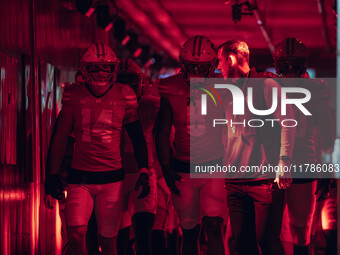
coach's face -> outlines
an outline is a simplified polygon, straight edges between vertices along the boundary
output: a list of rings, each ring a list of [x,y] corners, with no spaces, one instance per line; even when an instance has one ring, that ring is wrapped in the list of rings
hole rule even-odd
[[[230,78],[231,70],[231,66],[228,60],[229,59],[222,55],[222,49],[223,51],[222,47],[218,52],[218,65],[217,69],[221,71],[223,78]]]

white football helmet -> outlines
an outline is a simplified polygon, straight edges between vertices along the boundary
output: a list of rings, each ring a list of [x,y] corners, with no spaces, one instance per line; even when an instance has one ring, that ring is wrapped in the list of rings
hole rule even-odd
[[[117,75],[117,68],[119,61],[114,51],[108,46],[103,43],[94,43],[86,49],[82,56],[80,61],[81,69],[84,79],[84,81],[90,85],[95,86],[102,87],[109,86],[115,83]]]
[[[207,37],[203,36],[195,36],[188,39],[183,45],[180,52],[179,60],[181,64],[181,72],[182,76],[186,79],[192,77],[208,77],[212,75],[214,71],[216,63],[217,57],[216,50],[214,45]]]

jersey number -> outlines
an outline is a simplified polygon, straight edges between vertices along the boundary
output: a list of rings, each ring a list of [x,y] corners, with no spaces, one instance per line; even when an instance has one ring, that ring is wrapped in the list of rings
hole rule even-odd
[[[103,110],[100,114],[99,116],[93,124],[91,121],[91,109],[82,109],[81,113],[82,115],[82,126],[83,130],[82,139],[83,142],[96,142],[103,143],[107,144],[112,142],[112,128],[111,130],[112,122],[112,110]]]

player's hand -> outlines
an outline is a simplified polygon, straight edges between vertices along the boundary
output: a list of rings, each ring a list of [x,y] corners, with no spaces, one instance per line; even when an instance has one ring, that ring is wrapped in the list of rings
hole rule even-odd
[[[55,200],[50,194],[46,194],[48,195],[45,195],[44,200],[45,205],[47,208],[52,210],[54,207]]]
[[[140,174],[135,186],[135,191],[138,191],[140,187],[142,187],[142,191],[140,195],[139,194],[138,199],[142,199],[146,197],[150,192],[149,175],[148,173],[142,172]]]
[[[45,183],[45,194],[48,195],[52,196],[54,199],[61,200],[65,199],[64,192],[63,194],[64,188],[64,187],[60,179],[60,176],[57,174],[52,174],[54,175],[50,175],[46,176]]]
[[[171,191],[176,195],[181,197],[179,189],[177,187],[175,182],[178,181],[182,181],[182,177],[177,173],[173,171],[169,166],[168,168],[164,169],[163,168],[163,173],[166,183],[170,190]]]
[[[289,170],[290,166],[290,161],[288,160],[284,160],[280,159],[278,167],[278,170],[276,174],[276,178],[275,181],[280,189],[285,189],[289,187],[292,182],[292,178],[291,174]]]
[[[323,201],[323,200],[327,199],[329,195],[331,179],[318,179],[317,181],[317,185],[315,193],[317,202]]]

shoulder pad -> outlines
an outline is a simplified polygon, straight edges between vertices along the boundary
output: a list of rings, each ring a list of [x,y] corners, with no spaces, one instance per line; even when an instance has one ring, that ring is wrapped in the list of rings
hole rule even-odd
[[[160,102],[160,98],[159,96],[149,95],[144,95],[140,98],[139,103],[140,104],[146,104],[151,107],[153,106],[155,107],[159,107]]]
[[[118,84],[115,84],[119,90],[121,94],[123,100],[129,105],[137,105],[137,97],[134,91],[129,85],[117,83]]]
[[[185,82],[179,75],[172,75],[174,76],[170,76],[164,79],[160,79],[159,82],[158,86],[159,94],[164,97],[166,97],[170,95],[183,95],[186,89],[189,89],[188,85]]]
[[[85,84],[74,83],[64,89],[62,100],[62,104],[70,104],[74,103],[76,98],[80,96],[80,97],[84,94],[84,90],[87,88],[83,85]]]

